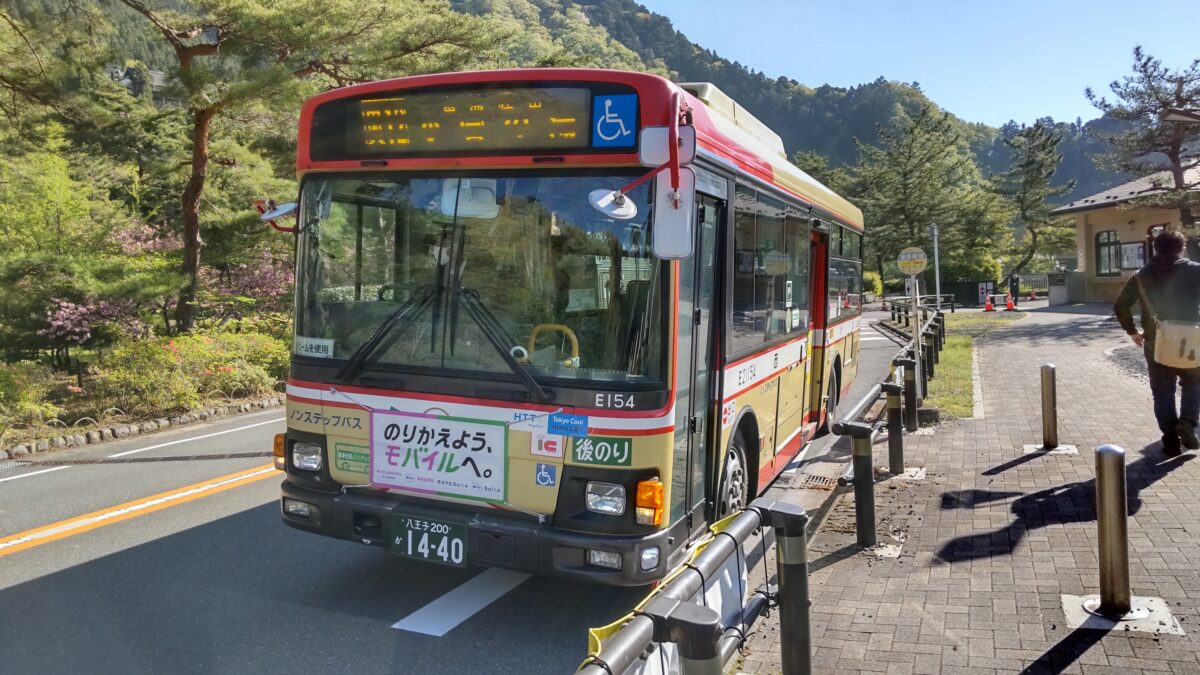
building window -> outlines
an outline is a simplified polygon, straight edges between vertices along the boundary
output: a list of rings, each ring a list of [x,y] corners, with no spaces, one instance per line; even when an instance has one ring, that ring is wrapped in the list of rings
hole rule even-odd
[[[1117,231],[1111,230],[1096,233],[1096,276],[1119,276],[1121,272],[1121,247]]]

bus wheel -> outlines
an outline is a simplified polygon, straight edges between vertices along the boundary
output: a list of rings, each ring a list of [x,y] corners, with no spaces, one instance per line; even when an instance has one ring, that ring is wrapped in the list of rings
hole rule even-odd
[[[719,494],[717,520],[722,519],[745,508],[747,503],[749,483],[747,471],[746,451],[745,442],[740,431],[734,437],[727,455]]]
[[[837,420],[837,409],[839,393],[838,383],[838,377],[835,371],[831,372],[827,391],[826,410],[826,415],[823,423],[818,432],[819,434],[823,435],[831,432],[832,426]]]

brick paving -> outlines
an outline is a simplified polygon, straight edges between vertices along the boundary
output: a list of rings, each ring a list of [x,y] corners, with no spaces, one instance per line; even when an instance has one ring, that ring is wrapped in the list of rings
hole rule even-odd
[[[879,543],[904,542],[900,559],[880,559],[854,546],[852,492],[843,493],[812,542],[810,560],[814,672],[951,673],[1200,673],[1200,570],[1200,464],[1191,452],[1172,460],[1161,455],[1146,383],[1121,371],[1103,352],[1128,341],[1101,306],[1040,311],[976,341],[983,379],[983,419],[956,420],[906,438],[906,465],[927,467],[925,481],[886,480],[876,485]],[[1098,593],[1096,530],[1093,513],[1093,450],[1106,442],[1126,447],[1130,490],[1130,567],[1133,595],[1162,597],[1188,634],[1184,636],[1072,630],[1066,626],[1060,595]],[[1058,366],[1060,443],[1078,445],[1080,455],[1023,455],[1022,444],[1040,442],[1039,367],[1048,361]],[[779,673],[777,613],[758,625],[737,668],[746,673]],[[876,447],[876,466],[886,466],[886,442]]]

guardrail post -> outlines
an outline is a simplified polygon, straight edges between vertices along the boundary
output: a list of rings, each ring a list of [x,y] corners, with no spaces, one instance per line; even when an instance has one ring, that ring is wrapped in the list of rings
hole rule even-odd
[[[1056,366],[1052,364],[1044,364],[1041,368],[1041,380],[1042,398],[1041,402],[1042,412],[1043,442],[1042,449],[1051,450],[1058,446],[1057,412],[1056,377]]]
[[[641,611],[654,621],[654,642],[675,642],[679,651],[682,675],[722,675],[722,665],[718,645],[722,632],[720,613],[709,607],[658,594]]]
[[[907,432],[915,432],[918,428],[918,415],[917,411],[918,405],[915,366],[915,360],[911,358],[895,359],[894,364],[903,368],[903,391],[904,425]]]
[[[931,380],[935,378],[936,365],[939,361],[935,335],[935,331],[931,330],[923,334],[926,339],[924,346],[928,370],[927,379]]]
[[[1127,501],[1125,449],[1114,445],[1103,445],[1095,451],[1096,487],[1096,509],[1099,545],[1100,613],[1112,618],[1122,618],[1132,610],[1128,562]]]
[[[895,381],[882,385],[887,396],[886,401],[889,460],[889,472],[895,475],[905,472],[904,460],[903,417],[901,394],[904,388]]]
[[[865,437],[860,429],[852,432],[853,436],[852,464],[854,472],[854,487],[857,543],[861,546],[870,547],[876,544],[874,483],[871,434],[870,427],[866,427],[867,431]]]
[[[811,671],[811,641],[807,527],[810,519],[803,506],[775,500],[758,499],[750,507],[758,509],[763,521],[771,523],[776,535],[777,597],[780,613],[780,646],[782,670],[783,675],[809,675]]]
[[[919,346],[919,366],[920,376],[918,384],[918,406],[928,395],[929,367],[927,358],[928,352],[925,345]]]

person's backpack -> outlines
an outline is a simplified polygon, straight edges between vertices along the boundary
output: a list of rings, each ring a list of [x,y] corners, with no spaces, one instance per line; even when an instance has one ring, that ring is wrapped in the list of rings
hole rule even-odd
[[[1149,320],[1154,321],[1156,327],[1153,360],[1157,363],[1167,367],[1188,370],[1200,367],[1200,324],[1184,321],[1160,320],[1148,296],[1140,277],[1135,275],[1135,280],[1143,302],[1150,312]]]

